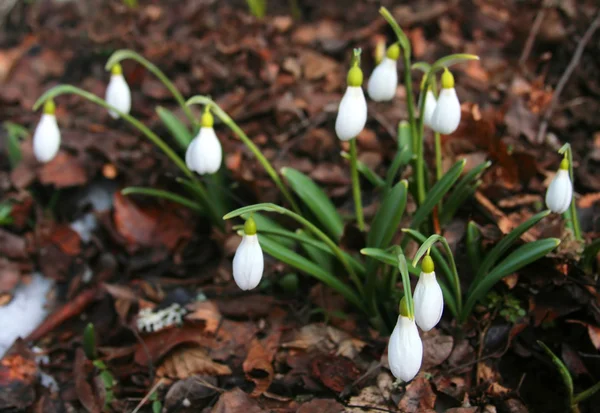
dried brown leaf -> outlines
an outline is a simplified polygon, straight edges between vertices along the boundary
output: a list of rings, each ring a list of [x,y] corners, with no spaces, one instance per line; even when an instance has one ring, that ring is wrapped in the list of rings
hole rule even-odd
[[[274,354],[273,352],[268,352],[260,341],[256,339],[251,343],[249,352],[243,364],[243,369],[246,374],[247,379],[255,383],[255,387],[251,395],[253,397],[257,397],[263,394],[269,387],[273,380],[274,372],[272,364],[272,361]]]
[[[214,376],[231,374],[231,369],[226,365],[213,361],[204,349],[197,347],[189,348],[183,347],[174,350],[165,357],[162,363],[157,369],[156,374],[159,377],[163,377],[183,379],[187,378],[195,374],[207,375]]]
[[[216,404],[212,409],[212,413],[232,413],[236,412],[251,413],[263,413],[267,411],[261,408],[255,400],[238,388],[224,393],[223,393]]]
[[[412,413],[424,411],[422,410],[434,409],[436,398],[436,396],[428,380],[422,377],[416,377],[406,388],[405,393],[398,406],[403,412]]]

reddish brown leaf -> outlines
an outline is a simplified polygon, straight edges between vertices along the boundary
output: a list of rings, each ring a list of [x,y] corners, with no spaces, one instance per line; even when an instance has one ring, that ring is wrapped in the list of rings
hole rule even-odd
[[[66,152],[60,151],[54,159],[42,166],[38,173],[40,182],[46,185],[53,185],[59,188],[81,185],[85,184],[88,180],[86,171],[80,160],[70,155]]]
[[[201,345],[205,345],[207,340],[202,334],[203,328],[197,326],[185,325],[180,328],[170,328],[162,330],[156,333],[151,334],[142,338],[144,343],[137,346],[134,359],[137,364],[142,365],[147,365],[150,360],[155,363],[164,357],[174,347],[184,343],[193,343]]]
[[[24,410],[34,402],[35,398],[35,383],[37,375],[37,367],[33,355],[27,348],[22,340],[18,340],[4,357],[0,361],[0,402],[0,410],[11,410],[13,409]]]
[[[304,403],[298,408],[297,413],[313,413],[317,412],[322,413],[340,413],[344,411],[344,406],[335,400],[331,399],[314,399],[306,403]]]
[[[75,390],[79,400],[86,410],[91,413],[100,413],[103,406],[95,395],[92,387],[88,381],[88,375],[89,363],[82,348],[77,348],[75,355],[75,362],[73,366],[73,375],[75,383]]]
[[[323,384],[334,392],[339,393],[343,391],[345,387],[353,383],[360,376],[360,372],[354,363],[349,359],[345,357],[335,356],[327,356],[323,355],[314,359],[312,363],[312,372],[315,377],[319,378]]]
[[[268,352],[260,341],[256,339],[251,344],[248,354],[243,364],[243,368],[247,378],[255,383],[255,387],[251,395],[253,397],[257,397],[263,394],[270,387],[274,374],[272,363],[274,352]]]
[[[18,265],[4,258],[0,258],[0,293],[11,293],[16,286],[19,282],[21,277],[21,272]]]
[[[235,412],[252,413],[262,413],[266,411],[261,408],[256,401],[249,397],[248,395],[238,388],[224,393],[223,392],[216,405],[212,408],[212,413],[231,413]]]
[[[171,352],[166,356],[156,372],[158,377],[163,377],[183,379],[187,378],[195,374],[214,376],[231,374],[231,370],[228,366],[216,362],[212,360],[205,350],[197,347],[189,348],[179,348]]]
[[[56,225],[51,231],[49,238],[50,242],[51,242],[60,248],[61,251],[71,256],[78,255],[81,251],[81,240],[77,232],[73,230],[67,225]]]
[[[24,238],[19,236],[0,228],[0,253],[8,258],[17,259],[23,259],[27,258],[26,242]]]
[[[399,404],[399,407],[403,412],[412,413],[429,409],[434,409],[436,398],[436,396],[431,387],[428,380],[422,377],[416,377],[407,387],[403,397]]]

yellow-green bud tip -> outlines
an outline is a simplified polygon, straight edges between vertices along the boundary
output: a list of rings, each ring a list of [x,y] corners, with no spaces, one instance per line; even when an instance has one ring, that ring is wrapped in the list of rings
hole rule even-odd
[[[567,158],[563,158],[563,159],[560,164],[559,169],[564,170],[568,170],[569,168],[569,162]]]
[[[111,67],[111,75],[122,75],[122,68],[120,64],[118,62]]]
[[[249,217],[246,221],[244,225],[244,231],[245,235],[256,235],[257,231],[257,228],[255,220],[251,217]]]
[[[348,86],[354,87],[358,87],[362,86],[363,82],[363,73],[359,66],[354,66],[348,71],[347,82]]]
[[[398,44],[393,44],[387,49],[387,53],[386,54],[389,59],[396,60],[399,58],[400,52],[400,48]]]
[[[427,255],[423,258],[421,266],[423,274],[424,273],[430,273],[434,272],[435,268],[434,263],[430,255]]]
[[[400,300],[399,309],[400,315],[404,316],[405,317],[409,317],[409,311],[407,302],[406,297],[404,297]]]
[[[43,109],[44,114],[54,115],[55,113],[55,104],[53,100],[51,99],[50,99],[46,101],[44,105],[44,111]]]
[[[451,72],[446,68],[445,68],[443,73],[441,77],[441,84],[443,89],[450,89],[454,88],[454,78]]]
[[[201,118],[201,126],[204,127],[212,128],[214,124],[214,118],[212,114],[210,112],[209,108],[207,107]]]

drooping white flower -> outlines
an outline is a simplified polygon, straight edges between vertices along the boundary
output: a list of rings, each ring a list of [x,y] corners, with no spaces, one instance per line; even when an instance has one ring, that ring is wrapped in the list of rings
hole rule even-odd
[[[430,126],[433,130],[441,134],[451,134],[457,129],[460,122],[461,116],[460,102],[459,101],[454,88],[454,79],[452,74],[446,69],[442,75],[441,79],[442,87],[435,108],[431,117]]]
[[[233,276],[236,283],[242,290],[249,290],[254,288],[259,284],[262,277],[264,266],[264,257],[259,242],[257,234],[256,224],[252,217],[246,220],[244,227],[244,236],[233,258]]]
[[[423,116],[424,124],[431,127],[431,122],[435,109],[437,105],[437,100],[432,92],[429,88],[426,93],[424,107]]]
[[[33,152],[36,159],[40,162],[48,162],[55,157],[60,147],[61,140],[61,136],[55,115],[55,103],[51,100],[47,100],[44,106],[44,112],[35,130],[33,137]]]
[[[387,54],[374,70],[369,80],[367,90],[371,99],[378,102],[392,100],[395,95],[398,82],[397,69],[397,61],[400,51],[398,44],[394,44],[388,49]]]
[[[111,75],[109,83],[106,90],[105,100],[109,104],[125,114],[129,114],[131,107],[131,94],[130,89],[122,73],[122,69],[119,64],[115,64],[111,69]],[[110,116],[116,119],[120,116],[115,111],[109,110]]]
[[[421,273],[413,295],[414,299],[415,317],[416,324],[424,331],[428,331],[437,325],[442,316],[444,304],[443,296],[441,288],[436,279],[433,261],[429,255],[426,255],[423,260]]]
[[[219,140],[213,128],[214,120],[212,115],[207,108],[202,117],[201,123],[201,127],[197,135],[188,146],[185,157],[186,163],[189,169],[200,174],[214,173],[218,171],[222,162],[222,148]]]
[[[397,323],[390,338],[388,346],[388,360],[391,372],[397,378],[406,382],[412,380],[418,373],[422,363],[423,351],[423,346],[415,321],[407,316],[401,314],[398,318]]]
[[[335,128],[338,138],[343,141],[347,141],[358,136],[365,126],[367,118],[367,103],[362,89],[363,75],[361,69],[356,65],[349,70],[347,80],[348,85],[345,93],[340,103],[336,120]]]
[[[573,192],[573,188],[569,173],[569,163],[566,158],[561,161],[560,167],[558,171],[547,189],[545,200],[547,207],[553,212],[561,214],[567,211],[571,203]]]

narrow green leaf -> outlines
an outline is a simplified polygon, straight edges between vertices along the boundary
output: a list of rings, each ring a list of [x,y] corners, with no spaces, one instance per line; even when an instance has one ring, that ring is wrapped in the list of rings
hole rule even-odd
[[[138,194],[150,196],[168,200],[178,203],[195,211],[200,213],[204,212],[200,205],[194,201],[174,193],[165,190],[161,190],[153,188],[141,187],[127,187],[120,192],[124,195]]]
[[[533,216],[523,223],[514,229],[508,234],[487,254],[480,267],[471,286],[471,291],[475,288],[477,283],[486,276],[486,274],[500,258],[521,236],[523,234],[535,225],[545,217],[549,215],[551,211],[547,210],[539,213]]]
[[[286,232],[294,233],[285,229],[282,225],[263,214],[252,214],[252,216],[255,221],[258,231],[267,233],[279,231]],[[282,244],[289,249],[293,249],[295,245],[294,239],[285,236],[272,236],[271,238],[276,241]],[[249,214],[243,216],[244,220],[249,219],[247,218],[251,215]]]
[[[546,344],[539,340],[537,342],[551,359],[552,363],[554,364],[558,371],[561,377],[567,391],[568,395],[569,404],[568,408],[572,407],[573,401],[573,393],[574,391],[572,378],[565,364],[561,361],[559,357],[554,354],[549,347],[545,345]]]
[[[106,370],[102,370],[100,373],[100,377],[106,389],[111,389],[114,385],[114,378],[110,371]]]
[[[597,392],[600,390],[600,381],[594,385],[587,389],[573,396],[572,404],[577,404],[583,401],[592,396]]]
[[[405,208],[407,200],[407,194],[408,182],[404,180],[397,183],[385,197],[374,218],[367,236],[367,246],[377,248],[386,248],[392,240],[393,236],[397,233]]]
[[[448,223],[458,209],[464,202],[466,198],[472,194],[474,183],[491,164],[491,162],[487,161],[476,166],[463,176],[458,182],[447,199],[444,204],[444,209],[440,217],[440,223],[443,225]]]
[[[93,323],[88,323],[85,328],[83,334],[83,349],[86,356],[89,360],[93,360],[97,359],[98,355],[97,356],[96,342],[95,329]]]
[[[327,272],[332,273],[334,272],[334,259],[335,255],[331,251],[325,244],[323,244],[324,250],[314,246],[306,242],[299,243],[303,249],[310,260],[314,262]],[[308,234],[304,233],[300,228],[296,232],[301,236],[308,238],[312,238]],[[317,240],[314,241],[318,242]]]
[[[259,242],[265,252],[274,258],[283,262],[293,267],[314,277],[332,288],[343,296],[350,302],[362,310],[366,310],[358,294],[346,284],[333,275],[324,270],[316,264],[295,252],[288,249],[282,246],[267,236],[263,235],[259,235]]]
[[[493,287],[498,282],[504,277],[520,269],[546,255],[560,244],[560,240],[555,238],[549,238],[532,242],[521,246],[514,251],[495,267],[489,274],[485,275],[467,295],[467,301],[463,311],[462,321],[466,320],[476,302],[482,299]]]
[[[155,413],[161,413],[162,411],[162,404],[160,401],[156,400],[155,399],[152,403],[152,412]]]
[[[7,153],[11,168],[15,168],[22,159],[20,144],[21,141],[29,136],[29,133],[27,129],[21,125],[8,121],[5,121],[3,125],[7,133],[6,137],[7,145],[6,144]]]
[[[107,368],[106,364],[101,360],[97,359],[92,361],[93,366],[100,370],[106,370]]]
[[[386,184],[384,193],[387,193],[394,183],[400,169],[404,166],[408,164],[412,156],[412,141],[410,125],[405,121],[401,121],[398,126],[398,131],[397,135],[398,143],[398,150],[386,175]]]
[[[471,267],[474,273],[476,273],[480,267],[483,255],[482,247],[481,242],[482,238],[481,233],[477,224],[473,221],[469,221],[467,228],[466,235],[466,245],[467,253]]]
[[[343,222],[334,205],[321,188],[316,185],[313,180],[306,175],[292,168],[282,168],[281,173],[287,180],[291,188],[299,197],[310,210],[318,220],[322,226],[334,239],[339,240],[343,232]]]
[[[169,131],[177,143],[181,148],[185,150],[191,142],[193,138],[192,134],[185,124],[184,124],[169,110],[159,106],[156,109],[157,114]]]
[[[358,160],[357,163],[357,169],[373,186],[378,187],[382,187],[385,185],[385,181],[380,177],[370,168],[362,161]],[[350,154],[342,150],[341,155],[345,160],[351,161]]]
[[[422,205],[417,210],[411,223],[411,229],[417,229],[425,221],[435,207],[456,181],[459,177],[467,161],[463,159],[451,167],[442,178],[429,191]]]
[[[469,54],[452,54],[439,59],[431,66],[430,73],[434,74],[438,71],[443,69],[443,68],[452,66],[456,64],[468,61],[476,60],[480,60],[477,55]]]

